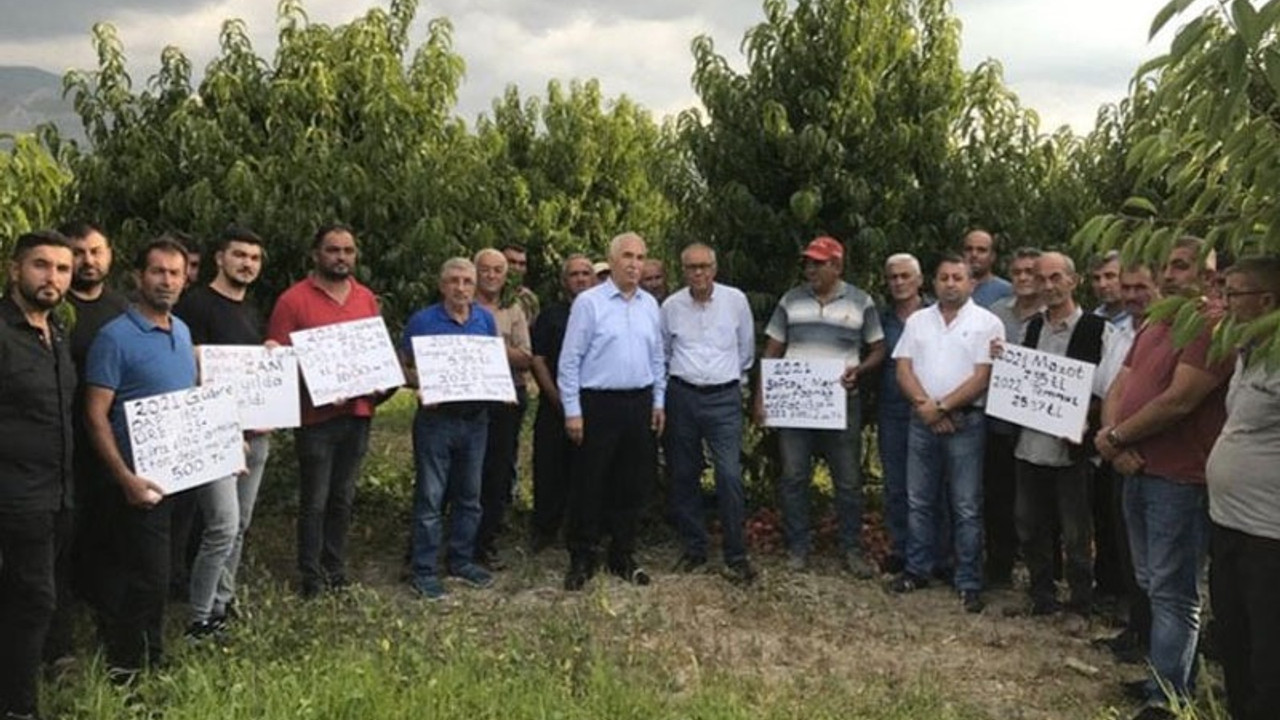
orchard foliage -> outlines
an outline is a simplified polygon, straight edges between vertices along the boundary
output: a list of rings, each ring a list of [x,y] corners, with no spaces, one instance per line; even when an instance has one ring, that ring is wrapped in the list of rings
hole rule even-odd
[[[44,140],[34,135],[0,136],[0,257],[8,258],[9,250],[8,243],[24,232],[53,226],[59,223],[69,203],[69,194],[72,176],[63,162],[49,146],[57,147],[57,140],[48,135],[48,130],[42,130]]]

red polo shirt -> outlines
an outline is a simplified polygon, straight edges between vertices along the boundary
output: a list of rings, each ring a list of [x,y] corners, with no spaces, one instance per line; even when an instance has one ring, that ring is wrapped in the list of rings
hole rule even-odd
[[[371,291],[353,278],[349,278],[350,291],[344,303],[339,303],[316,283],[311,275],[293,285],[280,295],[274,307],[268,325],[267,338],[283,345],[291,345],[290,332],[378,316],[380,312],[376,298]],[[312,406],[309,393],[304,387],[301,396],[301,419],[303,425],[312,425],[345,415],[360,417],[372,417],[375,406],[369,397],[353,398],[339,405]]]
[[[1123,395],[1119,400],[1118,420],[1127,419],[1167,389],[1179,364],[1185,364],[1215,375],[1219,383],[1188,416],[1160,433],[1137,442],[1136,447],[1145,459],[1144,473],[1183,483],[1205,484],[1205,464],[1226,419],[1225,400],[1228,380],[1233,371],[1234,355],[1216,363],[1209,363],[1208,355],[1216,318],[1208,316],[1206,328],[1185,347],[1175,348],[1171,322],[1149,323],[1139,331],[1124,365],[1129,368]]]

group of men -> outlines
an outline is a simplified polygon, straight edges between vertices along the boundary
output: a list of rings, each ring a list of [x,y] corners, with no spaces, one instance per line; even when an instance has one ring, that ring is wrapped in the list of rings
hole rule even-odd
[[[982,612],[984,588],[1009,583],[1017,557],[1028,567],[1031,615],[1090,611],[1095,592],[1130,594],[1130,634],[1146,655],[1153,676],[1133,689],[1147,702],[1142,717],[1164,717],[1171,699],[1192,693],[1200,614],[1199,577],[1207,543],[1212,542],[1211,588],[1232,716],[1253,719],[1280,705],[1280,625],[1273,610],[1280,584],[1280,497],[1265,470],[1277,444],[1277,375],[1249,356],[1271,336],[1256,337],[1232,359],[1210,354],[1212,327],[1223,307],[1237,323],[1258,319],[1280,303],[1280,265],[1273,259],[1245,258],[1222,275],[1224,286],[1203,306],[1205,329],[1188,345],[1174,343],[1173,321],[1144,322],[1148,304],[1159,296],[1215,294],[1213,253],[1194,237],[1178,241],[1162,267],[1124,266],[1113,252],[1089,267],[1099,307],[1088,313],[1076,301],[1080,277],[1070,256],[1027,248],[1012,253],[1009,283],[995,275],[996,239],[977,229],[937,264],[929,294],[919,260],[906,253],[887,258],[885,304],[846,281],[845,246],[833,237],[817,237],[801,251],[804,282],[780,298],[765,328],[763,359],[840,360],[847,418],[843,429],[779,428],[780,492],[788,569],[805,570],[813,547],[808,498],[816,459],[825,461],[834,487],[841,563],[856,578],[892,573],[891,591],[908,593],[941,579],[953,585],[966,612]],[[190,564],[188,637],[199,641],[235,619],[235,575],[269,448],[268,433],[246,433],[246,470],[173,496],[134,471],[123,408],[131,400],[194,386],[197,345],[288,345],[293,332],[380,315],[377,298],[352,275],[359,255],[354,230],[341,224],[319,228],[311,243],[312,272],[279,296],[265,326],[247,293],[263,267],[262,240],[244,228],[231,228],[215,243],[213,281],[188,288],[188,248],[170,236],[151,242],[136,256],[131,299],[108,287],[111,247],[100,228],[76,224],[16,239],[0,311],[0,432],[7,437],[0,464],[0,709],[12,717],[34,716],[38,667],[71,655],[69,615],[75,597],[92,609],[112,672],[124,681],[163,658],[162,621],[177,544],[189,541],[175,517],[194,512],[198,521]],[[665,275],[639,235],[626,232],[610,241],[607,272],[579,254],[564,259],[560,277],[565,297],[544,307],[519,281],[528,258],[518,245],[447,260],[438,271],[439,301],[411,315],[397,346],[409,386],[418,386],[412,341],[431,334],[500,337],[517,391],[515,403],[449,402],[419,406],[412,428],[415,470],[409,581],[428,600],[445,597],[449,578],[483,588],[501,566],[495,546],[513,485],[527,374],[537,384],[531,546],[537,551],[563,541],[570,557],[563,587],[579,591],[601,568],[637,586],[652,582],[636,556],[637,521],[664,454],[682,573],[705,569],[711,553],[701,484],[708,458],[714,479],[725,576],[746,585],[757,577],[747,552],[741,458],[746,395],[754,422],[770,425],[761,387],[750,384],[757,348],[751,310],[743,291],[716,281],[716,253],[698,242],[679,253],[685,286],[668,296]],[[299,468],[297,555],[301,595],[311,597],[347,586],[346,538],[372,414],[392,389],[316,407],[304,391],[295,442]],[[987,418],[983,405],[994,359],[1011,343],[1094,364],[1093,411],[1083,444]],[[891,554],[878,568],[862,542],[862,390],[878,385],[877,424]],[[74,326],[59,320],[64,298],[75,310]],[[1058,603],[1056,574],[1067,580],[1067,602]]]

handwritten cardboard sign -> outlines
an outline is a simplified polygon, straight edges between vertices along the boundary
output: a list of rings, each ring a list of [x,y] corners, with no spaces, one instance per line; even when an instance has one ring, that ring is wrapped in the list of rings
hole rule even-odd
[[[994,360],[986,403],[986,414],[1057,437],[1080,443],[1085,429],[1096,365],[1017,345],[1006,344],[1001,355]]]
[[[379,316],[292,332],[290,336],[313,404],[319,406],[362,396],[403,385],[404,376],[383,319]]]
[[[516,395],[503,339],[499,337],[452,335],[413,336],[412,344],[419,381],[419,396],[423,405],[462,401],[483,401],[516,402]]]
[[[766,426],[819,429],[845,429],[847,422],[847,393],[839,382],[846,365],[841,359],[766,359],[761,361],[763,400]]]
[[[245,461],[242,431],[232,384],[203,386],[124,402],[124,407],[135,473],[161,486],[168,495],[226,477],[244,469]]]
[[[298,364],[293,348],[285,346],[269,349],[263,346],[243,345],[203,345],[198,347],[199,365],[202,385],[230,384],[234,387],[235,398],[239,409],[241,425],[246,430],[264,430],[298,427],[300,423]]]

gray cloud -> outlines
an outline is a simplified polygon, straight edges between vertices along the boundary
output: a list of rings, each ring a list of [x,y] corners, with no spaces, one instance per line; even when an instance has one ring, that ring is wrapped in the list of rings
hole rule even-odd
[[[33,41],[43,38],[54,38],[86,33],[98,21],[112,21],[126,13],[143,13],[161,16],[180,15],[200,6],[212,4],[207,0],[19,0],[4,9],[4,22],[0,24],[0,40],[14,40]]]

